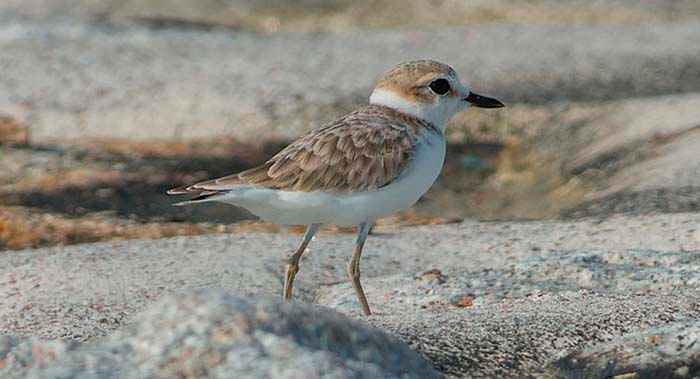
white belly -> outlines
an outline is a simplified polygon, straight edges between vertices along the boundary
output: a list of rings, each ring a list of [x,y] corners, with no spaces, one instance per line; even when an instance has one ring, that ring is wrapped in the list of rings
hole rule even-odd
[[[300,192],[244,187],[234,189],[225,196],[217,197],[216,201],[228,203],[243,207],[262,219],[279,224],[299,224],[328,223],[340,225],[354,225],[407,209],[426,193],[438,177],[444,163],[446,143],[442,137],[435,134],[428,134],[427,138],[417,147],[413,160],[400,177],[389,185],[373,191],[336,195],[319,192]]]

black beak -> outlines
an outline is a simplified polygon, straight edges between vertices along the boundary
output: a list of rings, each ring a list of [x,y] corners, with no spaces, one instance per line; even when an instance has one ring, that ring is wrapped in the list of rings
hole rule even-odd
[[[491,98],[480,95],[473,92],[470,92],[468,96],[464,100],[468,102],[477,107],[484,108],[499,108],[504,107],[504,104],[495,98]]]

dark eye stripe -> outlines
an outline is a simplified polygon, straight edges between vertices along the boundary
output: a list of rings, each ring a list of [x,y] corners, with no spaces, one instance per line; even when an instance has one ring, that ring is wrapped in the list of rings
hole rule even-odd
[[[439,95],[443,95],[447,94],[450,90],[450,86],[449,81],[443,78],[440,78],[433,81],[429,84],[429,88],[435,93]]]

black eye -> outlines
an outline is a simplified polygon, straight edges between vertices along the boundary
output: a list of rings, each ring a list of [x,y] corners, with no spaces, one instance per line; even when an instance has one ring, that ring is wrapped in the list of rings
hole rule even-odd
[[[448,80],[441,78],[433,81],[429,84],[429,88],[435,93],[439,95],[443,95],[447,94],[450,90],[450,85],[448,81]]]

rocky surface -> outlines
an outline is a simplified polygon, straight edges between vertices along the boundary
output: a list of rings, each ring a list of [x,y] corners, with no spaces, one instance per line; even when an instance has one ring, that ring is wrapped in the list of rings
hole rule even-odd
[[[0,5],[0,14],[45,21],[59,19],[95,23],[141,24],[157,28],[179,27],[206,30],[217,28],[250,29],[268,33],[308,31],[346,31],[359,29],[402,26],[416,28],[472,24],[507,23],[560,24],[638,24],[681,21],[700,18],[700,7],[692,0],[676,0],[672,1],[652,0],[642,2],[631,0],[533,0],[526,2],[515,0],[490,0],[423,2],[403,2],[399,0],[291,0],[101,0],[5,0]]]
[[[362,263],[363,282],[376,315],[364,319],[344,275],[353,237],[322,234],[313,241],[302,263],[295,288],[296,299],[330,307],[396,335],[428,359],[440,372],[452,376],[489,376],[558,375],[575,372],[601,376],[656,367],[692,370],[697,361],[691,350],[674,358],[631,348],[646,363],[601,367],[596,359],[576,359],[577,366],[561,360],[585,350],[588,357],[649,328],[670,333],[684,325],[697,325],[700,309],[697,295],[700,284],[700,236],[697,213],[626,217],[618,216],[600,220],[529,222],[474,222],[386,231],[369,237]],[[145,328],[143,319],[157,323],[156,306],[142,316],[135,315],[163,296],[206,288],[220,288],[230,294],[255,299],[280,295],[284,257],[296,244],[298,236],[251,233],[244,235],[220,235],[111,243],[22,251],[0,256],[1,307],[0,332],[11,335],[89,340],[88,346],[122,338],[107,336],[122,328]],[[67,346],[55,348],[81,351],[67,354],[80,360],[89,348]],[[214,303],[231,298],[218,292],[212,296]],[[32,350],[24,347],[4,350],[26,352]],[[188,367],[185,361],[172,369]]]
[[[695,93],[679,96],[662,96],[640,99],[631,99],[594,106],[576,107],[563,111],[555,118],[559,121],[542,130],[540,153],[557,157],[566,175],[577,176],[593,183],[592,188],[585,196],[580,204],[564,213],[569,216],[600,215],[615,213],[629,213],[694,211],[700,209],[700,162],[694,158],[700,149],[700,97]],[[572,154],[562,154],[567,150]]]
[[[160,30],[10,19],[0,25],[0,67],[4,73],[0,80],[0,112],[31,125],[30,140],[35,143],[79,138],[181,139],[227,135],[246,142],[272,136],[293,137],[365,101],[377,75],[401,61],[428,57],[451,63],[476,90],[502,98],[506,102],[546,103],[563,100],[597,101],[700,90],[699,59],[694,42],[700,38],[700,24],[696,22],[634,26],[536,26],[490,25],[429,31],[387,30],[360,31],[349,34],[280,34],[265,36],[243,32]]]
[[[682,378],[697,377],[700,373],[700,324],[696,320],[686,322],[678,322],[670,326],[651,328],[637,333],[633,333],[613,341],[591,346],[567,356],[556,362],[556,366],[560,367],[563,374],[575,377],[607,377],[615,375],[635,374],[639,377],[660,378]]]
[[[126,330],[98,343],[80,347],[69,341],[42,341],[0,336],[0,360],[4,377],[41,377],[45,378],[72,377],[97,377],[142,378],[146,377],[271,378],[435,378],[442,377],[424,359],[404,344],[380,331],[349,319],[329,309],[268,301],[255,301],[231,296],[221,291],[210,290],[172,296],[159,301],[138,316],[133,325]]]
[[[690,321],[697,326],[700,315],[700,304],[695,290],[679,294],[662,294],[610,295],[587,291],[558,293],[538,293],[521,299],[510,299],[487,305],[475,305],[467,309],[454,308],[429,315],[418,315],[389,313],[372,322],[398,335],[430,360],[440,371],[455,377],[515,378],[528,377],[571,377],[577,375],[584,378],[604,378],[614,375],[633,373],[643,375],[655,366],[664,372],[673,372],[676,368],[699,363],[691,351],[673,356],[664,356],[662,352],[641,354],[635,351],[641,346],[628,345],[617,339],[631,332],[657,325],[660,332],[666,333],[668,328],[675,329],[679,323]],[[601,341],[612,341],[640,355],[639,360],[610,367],[600,365],[602,360],[580,361],[577,366],[561,370],[551,362],[564,354]],[[600,352],[595,346],[590,354],[594,356]]]

